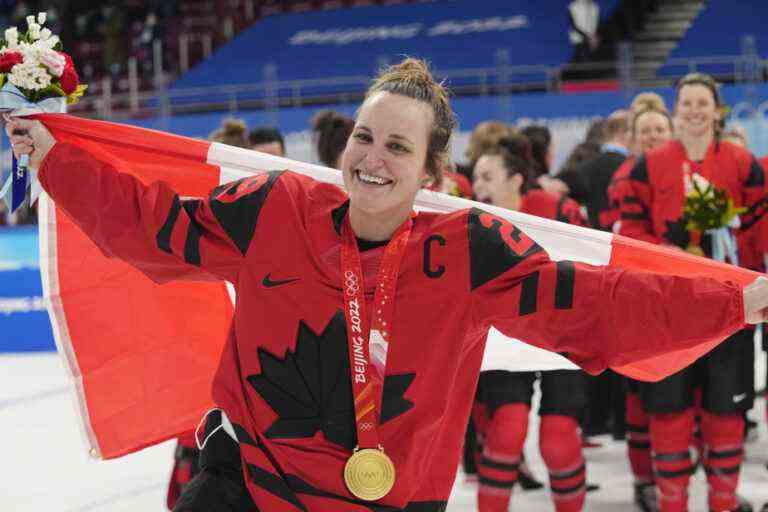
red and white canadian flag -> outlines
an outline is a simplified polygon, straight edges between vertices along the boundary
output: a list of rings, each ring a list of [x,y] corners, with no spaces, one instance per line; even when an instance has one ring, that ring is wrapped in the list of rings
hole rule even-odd
[[[42,279],[57,346],[69,369],[84,431],[94,457],[114,458],[179,435],[191,429],[212,405],[211,384],[233,312],[232,296],[225,282],[174,282],[158,285],[127,264],[107,257],[42,193],[39,206]],[[77,144],[101,160],[148,183],[163,179],[183,196],[204,196],[214,187],[247,175],[285,168],[343,187],[341,174],[335,170],[214,143],[134,127],[55,114],[33,116],[46,124],[57,140]],[[552,258],[686,276],[704,276],[746,284],[758,277],[754,272],[650,244],[423,190],[417,197],[417,209],[445,212],[476,206],[510,220],[546,249]],[[484,368],[545,369],[569,367],[567,360],[508,338],[491,329]],[[626,375],[647,380],[657,380],[687,366],[722,340],[714,339],[700,345],[614,369]]]

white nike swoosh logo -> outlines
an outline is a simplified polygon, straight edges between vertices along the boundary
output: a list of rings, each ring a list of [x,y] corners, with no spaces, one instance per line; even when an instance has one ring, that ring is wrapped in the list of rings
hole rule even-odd
[[[733,396],[733,402],[736,403],[740,402],[745,399],[747,395],[746,393],[744,393],[737,395]]]

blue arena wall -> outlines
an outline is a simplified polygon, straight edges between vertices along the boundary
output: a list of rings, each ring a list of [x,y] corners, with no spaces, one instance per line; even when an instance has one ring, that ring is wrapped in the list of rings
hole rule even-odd
[[[51,326],[44,303],[39,268],[38,235],[36,226],[0,227],[0,352],[27,352],[55,350]]]

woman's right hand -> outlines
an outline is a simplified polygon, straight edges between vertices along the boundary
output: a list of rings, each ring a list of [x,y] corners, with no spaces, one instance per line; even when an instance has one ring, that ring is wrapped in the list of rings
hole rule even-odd
[[[6,125],[6,133],[9,137],[14,155],[18,159],[24,154],[29,154],[29,168],[38,169],[51,148],[55,145],[56,141],[50,131],[40,121],[21,118],[12,117],[5,115]]]

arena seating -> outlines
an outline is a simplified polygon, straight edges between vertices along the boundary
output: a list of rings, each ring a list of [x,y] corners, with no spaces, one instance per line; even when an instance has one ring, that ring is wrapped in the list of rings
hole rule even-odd
[[[755,39],[755,49],[759,55],[768,55],[768,37],[765,33],[765,21],[768,17],[768,2],[751,2],[741,1],[731,2],[720,0],[709,2],[675,49],[670,53],[667,64],[658,71],[660,75],[680,74],[682,66],[670,64],[669,59],[687,59],[714,56],[737,56],[743,53],[742,41],[745,35],[753,35]],[[732,77],[735,71],[733,63],[705,63],[697,66],[697,70],[722,77]]]
[[[501,63],[512,65],[536,65],[540,67],[515,77],[505,76],[503,80],[532,81],[533,74],[540,83],[548,80],[543,66],[563,64],[571,57],[571,47],[567,37],[568,23],[567,11],[561,0],[545,0],[533,6],[523,0],[499,0],[480,3],[470,0],[459,0],[451,2],[419,3],[317,11],[264,17],[175,82],[170,89],[230,84],[256,84],[267,80],[300,81],[332,76],[367,77],[383,64],[398,60],[406,53],[428,58],[437,70],[470,69],[474,77],[455,75],[453,86],[492,85],[500,80],[499,76],[479,77],[477,70],[494,68]],[[293,84],[290,91],[279,91],[281,96],[290,94],[300,87],[302,96],[363,90],[360,81],[320,87],[316,84]],[[253,97],[263,94],[255,90]],[[617,3],[607,0],[606,5]]]

